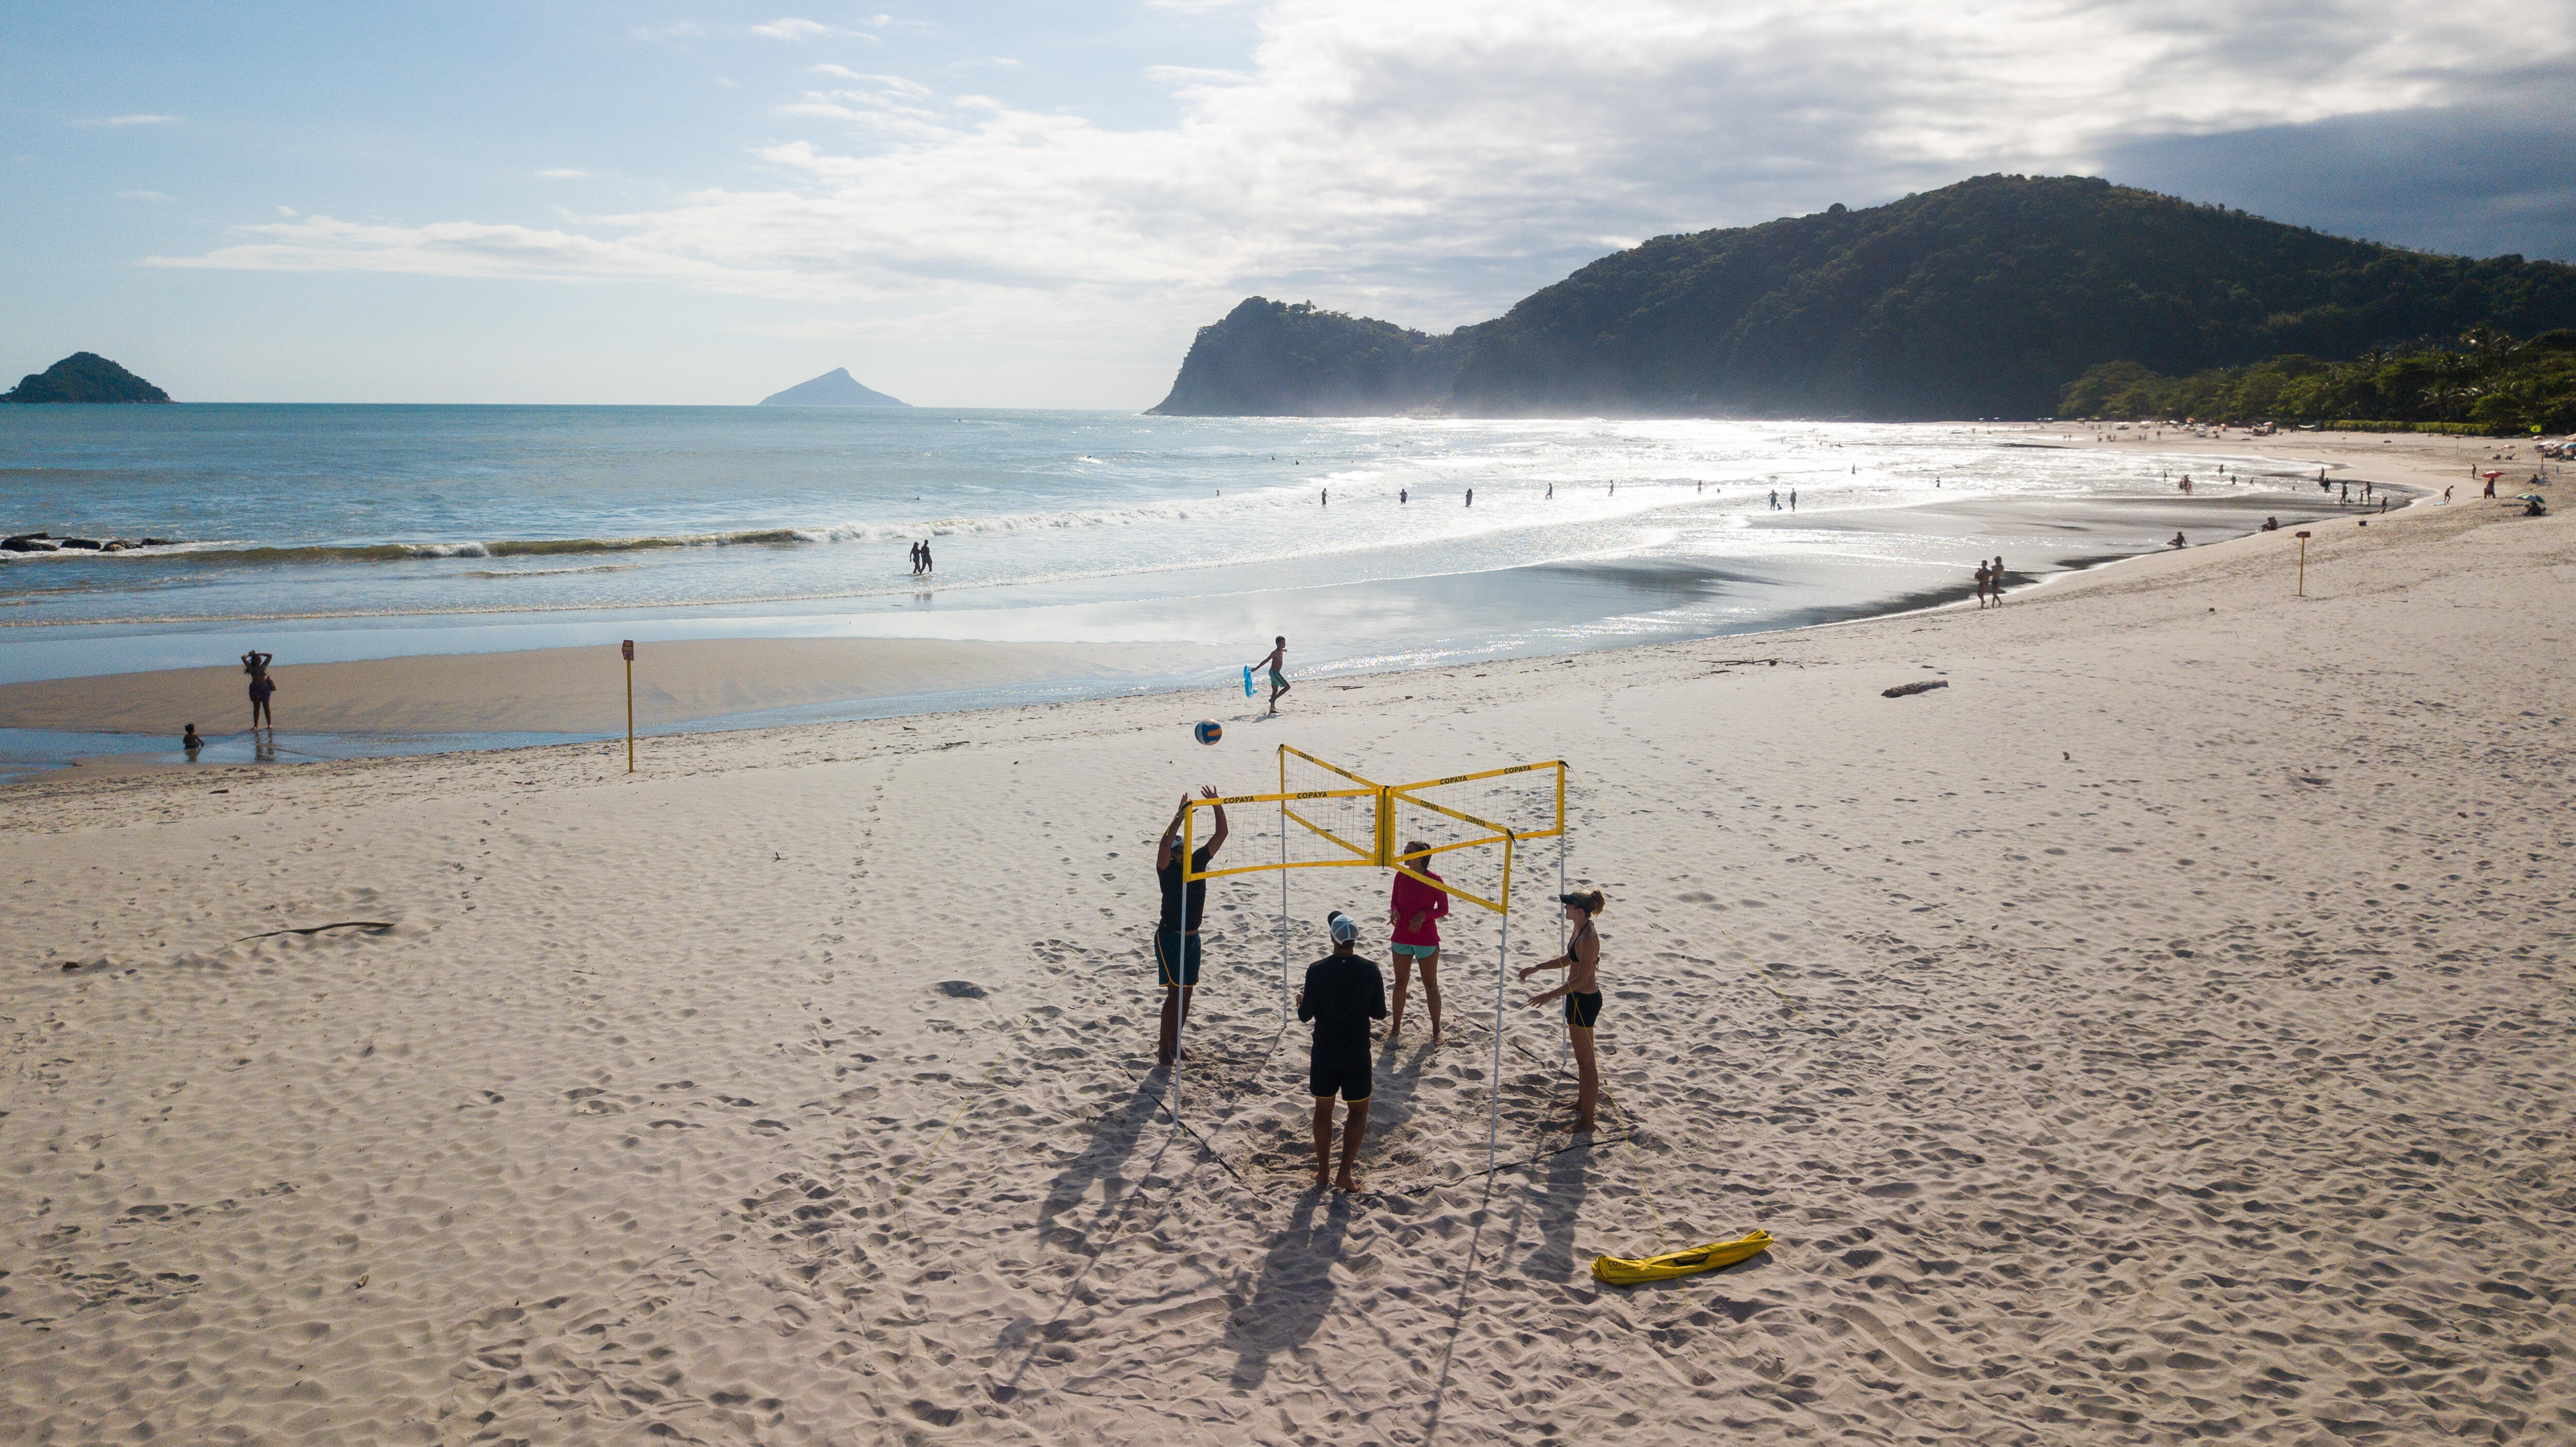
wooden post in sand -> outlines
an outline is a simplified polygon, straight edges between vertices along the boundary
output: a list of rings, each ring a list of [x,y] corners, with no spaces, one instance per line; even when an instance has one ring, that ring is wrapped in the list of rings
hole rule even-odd
[[[2304,558],[2306,543],[2311,535],[2309,531],[2302,530],[2294,534],[2299,541],[2297,596],[2304,597]]]
[[[621,644],[621,650],[626,656],[626,772],[636,772],[636,641],[626,638],[626,644]],[[2306,533],[2300,533],[2300,538],[2306,538]]]

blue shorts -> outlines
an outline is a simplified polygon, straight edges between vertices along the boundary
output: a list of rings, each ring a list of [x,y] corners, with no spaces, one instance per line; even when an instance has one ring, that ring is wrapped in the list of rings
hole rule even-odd
[[[1436,942],[1431,944],[1416,945],[1412,944],[1393,944],[1389,946],[1391,952],[1397,955],[1419,958],[1429,957],[1437,953],[1440,947]]]
[[[1201,960],[1201,945],[1198,935],[1157,930],[1154,949],[1159,985],[1166,989],[1193,987],[1198,983]]]

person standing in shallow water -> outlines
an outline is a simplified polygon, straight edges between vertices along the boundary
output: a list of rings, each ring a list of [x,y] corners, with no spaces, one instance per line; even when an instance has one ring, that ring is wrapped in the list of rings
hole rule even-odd
[[[1594,1028],[1603,1006],[1597,973],[1600,945],[1593,921],[1606,905],[1606,897],[1598,890],[1560,895],[1566,918],[1575,925],[1564,954],[1552,960],[1522,968],[1518,973],[1523,981],[1539,971],[1563,968],[1569,973],[1559,988],[1528,1000],[1529,1008],[1562,998],[1570,1045],[1578,1067],[1578,1093],[1575,1103],[1577,1132],[1595,1128],[1600,1083],[1594,1045]]]
[[[1186,793],[1157,849],[1155,860],[1161,895],[1161,912],[1153,945],[1159,984],[1163,991],[1157,1066],[1170,1067],[1178,1055],[1181,1027],[1200,972],[1201,955],[1199,935],[1207,887],[1205,879],[1184,881],[1182,825],[1189,803]],[[1215,807],[1212,835],[1188,856],[1188,872],[1204,872],[1227,838],[1228,826],[1222,804]],[[1201,798],[1218,798],[1212,786],[1202,786]]]
[[[265,720],[268,727],[273,729],[273,713],[270,701],[278,687],[268,670],[274,655],[253,650],[242,657],[245,672],[250,675],[248,690],[252,713],[252,731],[256,732]]]
[[[1298,1019],[1314,1023],[1310,1056],[1310,1093],[1314,1102],[1313,1127],[1316,1156],[1315,1187],[1320,1190],[1329,1184],[1356,1193],[1355,1162],[1366,1131],[1373,1082],[1369,1021],[1387,1017],[1383,977],[1376,962],[1356,954],[1357,923],[1337,910],[1327,917],[1333,953],[1309,966],[1298,1000]],[[1339,1174],[1332,1173],[1333,1103],[1337,1093],[1347,1105]]]

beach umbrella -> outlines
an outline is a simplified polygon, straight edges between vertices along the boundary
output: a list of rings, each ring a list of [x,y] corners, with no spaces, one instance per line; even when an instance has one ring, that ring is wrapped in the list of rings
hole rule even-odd
[[[2504,475],[2499,471],[2491,470],[2480,475],[2483,477],[2491,480]]]

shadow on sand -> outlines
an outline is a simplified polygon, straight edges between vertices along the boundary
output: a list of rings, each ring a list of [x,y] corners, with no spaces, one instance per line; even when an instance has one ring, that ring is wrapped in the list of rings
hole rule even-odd
[[[1119,1170],[1153,1132],[1151,1126],[1161,1107],[1162,1091],[1159,1077],[1147,1077],[1129,1099],[1111,1105],[1092,1121],[1084,1148],[1055,1177],[1039,1210],[1036,1229],[1043,1244],[1088,1251],[1088,1227],[1114,1212],[1121,1199]],[[1095,1180],[1108,1182],[1100,1211],[1081,1226],[1059,1226],[1058,1219],[1081,1204]]]
[[[1337,1290],[1330,1269],[1339,1258],[1356,1204],[1347,1194],[1309,1190],[1300,1198],[1287,1227],[1272,1243],[1251,1300],[1229,1318],[1226,1338],[1239,1357],[1231,1382],[1238,1389],[1257,1388],[1265,1381],[1272,1357],[1296,1351],[1316,1333],[1329,1313]]]

